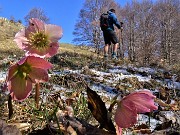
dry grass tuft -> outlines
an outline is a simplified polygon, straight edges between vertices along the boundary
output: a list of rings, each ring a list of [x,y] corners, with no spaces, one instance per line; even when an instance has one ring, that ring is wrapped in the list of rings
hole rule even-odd
[[[0,59],[3,59],[8,57],[12,55],[16,55],[18,56],[22,55],[23,52],[19,49],[13,40],[15,35],[18,31],[24,27],[22,24],[9,21],[10,20],[4,20],[0,18],[0,55],[1,53]]]

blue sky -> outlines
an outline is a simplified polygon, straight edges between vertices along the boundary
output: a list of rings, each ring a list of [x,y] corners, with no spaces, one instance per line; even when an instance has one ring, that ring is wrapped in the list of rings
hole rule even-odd
[[[60,42],[65,43],[72,43],[73,37],[72,33],[74,29],[74,26],[78,18],[79,12],[82,7],[85,0],[0,0],[0,17],[5,17],[9,19],[12,15],[16,20],[21,20],[24,24],[24,17],[28,14],[31,9],[35,7],[37,8],[41,8],[46,14],[50,19],[50,23],[58,25],[62,27],[63,29],[63,36]],[[122,5],[123,5],[128,1],[132,1],[130,0],[118,0],[116,1]]]

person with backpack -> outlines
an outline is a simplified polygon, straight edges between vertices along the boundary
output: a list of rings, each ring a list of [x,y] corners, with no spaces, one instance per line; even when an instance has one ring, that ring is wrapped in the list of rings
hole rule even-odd
[[[103,30],[103,35],[105,44],[104,49],[104,59],[107,60],[108,58],[108,53],[109,47],[111,44],[112,43],[114,44],[113,49],[112,55],[112,59],[117,59],[117,51],[119,43],[119,41],[116,34],[114,30],[114,26],[115,24],[118,29],[120,29],[121,28],[123,23],[118,21],[115,13],[115,9],[109,9],[111,10],[107,11],[107,14],[105,13],[102,14],[100,18],[100,25],[102,32]]]

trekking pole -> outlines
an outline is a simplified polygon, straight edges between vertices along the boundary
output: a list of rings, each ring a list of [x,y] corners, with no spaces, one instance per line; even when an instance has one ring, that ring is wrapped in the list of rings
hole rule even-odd
[[[123,26],[121,29],[121,52],[122,58],[124,58],[123,47]]]
[[[119,50],[120,54],[120,58],[123,58],[123,38],[122,37],[123,33],[122,35],[123,31],[123,26],[122,28],[123,23],[121,21],[121,27],[119,33],[119,46],[120,52]]]

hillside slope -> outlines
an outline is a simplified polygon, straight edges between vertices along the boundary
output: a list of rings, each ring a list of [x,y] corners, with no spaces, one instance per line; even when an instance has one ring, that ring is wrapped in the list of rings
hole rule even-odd
[[[10,55],[14,55],[21,56],[23,53],[23,51],[19,49],[13,40],[15,35],[18,31],[24,27],[21,23],[8,20],[7,18],[1,17],[0,18],[0,52],[1,54],[0,59],[4,59],[6,56],[6,58],[10,56]],[[66,43],[61,43],[61,39],[60,42],[59,54],[60,53],[69,52],[71,53],[75,53],[89,55],[95,54],[93,52],[89,51],[89,48],[87,47],[78,46]]]
[[[17,22],[15,22],[11,21],[6,18],[0,17],[0,52],[1,54],[0,58],[2,59],[7,56],[11,54],[19,54],[19,52],[21,52],[17,47],[13,40],[14,37],[17,32],[24,27],[23,25]]]

